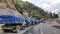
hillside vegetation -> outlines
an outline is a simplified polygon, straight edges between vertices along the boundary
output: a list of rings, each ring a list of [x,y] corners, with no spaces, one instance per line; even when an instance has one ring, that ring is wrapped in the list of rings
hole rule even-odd
[[[33,4],[28,2],[24,2],[20,0],[16,0],[18,1],[15,1],[15,6],[18,11],[22,14],[24,13],[22,12],[28,12],[28,17],[39,19],[46,18],[46,14],[44,10],[38,7]]]

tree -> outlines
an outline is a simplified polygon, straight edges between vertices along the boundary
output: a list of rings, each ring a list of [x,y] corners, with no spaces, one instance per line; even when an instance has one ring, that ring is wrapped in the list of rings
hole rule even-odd
[[[58,15],[58,14],[53,13],[53,17],[55,18],[59,18]]]

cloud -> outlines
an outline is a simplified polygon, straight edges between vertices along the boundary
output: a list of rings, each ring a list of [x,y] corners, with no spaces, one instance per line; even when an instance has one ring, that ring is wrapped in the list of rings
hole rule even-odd
[[[52,12],[52,13],[59,14],[60,12],[60,8],[57,9],[53,11]],[[57,11],[58,11],[58,12],[57,13]]]
[[[34,4],[39,7],[44,9],[45,10],[53,12],[56,12],[54,11],[55,9],[58,13],[57,9],[59,9],[60,7],[60,0],[25,0],[23,1],[27,1]]]

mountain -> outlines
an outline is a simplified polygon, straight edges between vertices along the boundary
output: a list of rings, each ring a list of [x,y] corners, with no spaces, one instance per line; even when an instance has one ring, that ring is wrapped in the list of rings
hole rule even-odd
[[[16,15],[23,16],[29,18],[33,18],[38,19],[47,18],[47,13],[42,9],[31,3],[27,2],[22,2],[22,0],[0,0],[0,15]]]
[[[46,11],[50,12],[54,12],[54,10],[60,9],[60,0],[22,0],[25,1],[32,3],[37,6],[45,10]],[[58,12],[58,11],[57,10],[57,12]]]

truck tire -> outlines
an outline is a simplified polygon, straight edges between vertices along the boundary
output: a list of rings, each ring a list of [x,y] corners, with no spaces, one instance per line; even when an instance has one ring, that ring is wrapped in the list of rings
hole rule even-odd
[[[29,27],[29,23],[26,23],[26,27]]]
[[[14,30],[13,29],[13,33],[17,33],[20,32],[20,26],[16,26]]]

